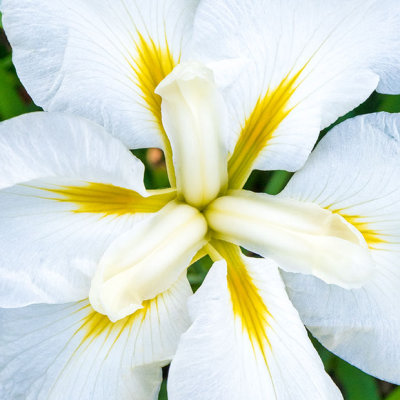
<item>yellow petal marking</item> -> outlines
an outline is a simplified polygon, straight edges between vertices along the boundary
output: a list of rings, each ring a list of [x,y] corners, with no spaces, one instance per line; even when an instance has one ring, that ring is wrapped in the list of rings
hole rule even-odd
[[[112,335],[113,339],[109,344],[106,355],[104,356],[103,360],[107,359],[114,347],[123,333],[128,329],[128,336],[137,320],[141,325],[152,307],[158,308],[158,295],[156,298],[143,302],[143,308],[128,316],[114,323],[109,320],[108,317],[97,312],[93,309],[87,299],[80,302],[83,306],[73,312],[74,314],[86,311],[87,315],[79,321],[79,325],[71,337],[66,344],[64,348],[78,335],[84,334],[79,343],[66,361],[64,367],[59,373],[55,381],[56,382],[62,375],[66,371],[67,367],[78,354],[80,358],[84,357],[83,353],[89,349],[91,344],[97,340],[103,341],[98,348],[102,348],[105,344],[107,339]]]
[[[75,213],[96,213],[105,216],[115,215],[120,216],[125,214],[142,213],[153,213],[158,211],[176,197],[176,191],[170,189],[157,191],[148,197],[144,197],[132,190],[108,184],[88,182],[81,186],[62,186],[51,188],[35,187],[35,188],[52,194],[55,196],[39,196],[42,198],[53,200],[60,202],[65,202],[74,204],[77,207],[71,211]]]
[[[266,346],[271,347],[266,331],[268,327],[268,320],[271,316],[257,288],[247,270],[241,254],[240,247],[229,243],[213,240],[212,245],[227,262],[227,273],[228,287],[230,292],[234,315],[241,322],[243,331],[248,335],[255,353],[259,350],[264,358],[266,365],[268,365],[266,354]]]
[[[90,304],[85,304],[74,313],[77,313],[86,310],[87,314],[80,322],[78,329],[74,332],[73,337],[83,332],[84,334],[78,345],[70,357],[68,362],[80,351],[84,352],[94,341],[102,337],[103,337],[103,343],[113,334],[114,338],[107,353],[107,357],[122,334],[127,328],[130,332],[135,322],[139,320],[139,324],[142,324],[148,313],[153,306],[157,309],[158,295],[156,298],[143,302],[143,308],[128,316],[114,323],[110,321],[108,317],[93,310]],[[88,303],[88,300],[83,300],[82,303]]]
[[[105,333],[107,337],[112,333],[117,334],[114,340],[114,344],[126,328],[131,328],[136,321],[143,322],[147,314],[153,306],[157,308],[158,296],[155,299],[149,300],[143,302],[143,308],[128,316],[114,323],[110,321],[108,317],[95,311],[89,304],[83,307],[78,312],[89,307],[90,311],[86,317],[81,322],[81,324],[76,333],[83,331],[85,333],[80,345],[82,345],[86,342],[91,342]]]
[[[293,110],[288,105],[291,97],[298,86],[297,81],[305,66],[300,71],[291,77],[289,75],[283,79],[281,83],[273,90],[268,89],[267,93],[263,97],[259,97],[252,112],[246,119],[241,131],[233,153],[228,163],[229,185],[230,189],[242,189],[252,170],[254,163],[263,149],[267,146],[269,141],[274,137],[274,133],[281,123],[289,114]]]
[[[387,241],[381,238],[382,234],[381,233],[370,228],[370,225],[366,222],[364,217],[357,215],[347,215],[341,212],[341,210],[332,211],[342,216],[345,220],[356,228],[363,236],[368,246],[371,250],[375,250],[379,249],[376,246],[381,243],[387,243]]]
[[[165,156],[170,183],[172,187],[176,186],[174,169],[172,161],[172,150],[170,142],[163,127],[161,112],[161,97],[154,92],[159,83],[170,73],[180,60],[174,58],[170,50],[166,38],[164,46],[157,45],[151,37],[146,40],[140,32],[137,32],[137,38],[135,41],[136,57],[132,57],[128,62],[134,74],[133,81],[139,90],[139,94],[144,103],[144,107],[152,114],[161,134],[164,147]]]

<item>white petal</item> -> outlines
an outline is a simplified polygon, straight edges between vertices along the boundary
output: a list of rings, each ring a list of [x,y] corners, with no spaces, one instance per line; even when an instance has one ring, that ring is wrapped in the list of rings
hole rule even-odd
[[[24,399],[31,400],[70,400],[74,399],[91,400],[128,400],[135,399],[142,400],[157,399],[159,386],[161,382],[161,367],[170,361],[175,352],[180,335],[188,327],[188,317],[186,307],[186,299],[192,293],[186,278],[182,277],[170,290],[148,303],[147,308],[115,324],[111,323],[106,317],[96,313],[86,301],[61,305],[36,305],[18,309],[0,310],[0,322],[2,327],[0,335],[0,398],[10,400]]]
[[[154,95],[154,88],[172,69],[179,59],[192,27],[192,17],[198,0],[151,0],[147,1],[125,0],[100,0],[95,2],[87,0],[39,0],[24,0],[20,1],[6,0],[2,2],[5,29],[14,51],[14,62],[23,83],[37,104],[50,111],[69,111],[89,118],[103,125],[132,148],[162,146],[160,107],[161,99]]]
[[[208,229],[205,219],[198,210],[185,204],[172,201],[153,217],[136,226],[116,239],[106,251],[100,261],[90,288],[90,301],[95,310],[107,315],[113,322],[121,319],[143,307],[143,301],[148,300],[163,292],[169,288],[187,268],[195,255],[206,243],[205,235]]]
[[[284,1],[260,0],[249,2],[238,0],[203,0],[200,5],[195,19],[193,55],[210,61],[228,58],[248,58],[247,67],[242,75],[228,90],[227,99],[232,125],[232,145],[237,145],[229,166],[231,188],[241,188],[252,168],[295,170],[302,166],[314,145],[320,130],[365,100],[377,86],[381,77],[380,90],[399,93],[400,59],[400,3],[394,0],[315,1],[293,0]]]
[[[201,208],[205,206],[227,188],[227,153],[226,138],[227,134],[226,107],[222,97],[217,89],[212,71],[200,63],[194,62],[186,62],[178,65],[168,77],[164,79],[157,88],[156,93],[162,97],[162,115],[163,123],[172,147],[177,187],[178,192],[183,196],[186,202],[196,207]]]
[[[117,140],[105,132],[103,128],[83,119],[76,117],[57,114],[35,113],[4,122],[0,126],[0,205],[0,304],[4,307],[27,305],[33,302],[65,302],[78,300],[87,297],[91,279],[99,259],[112,240],[132,227],[137,218],[136,213],[145,210],[139,207],[155,198],[147,196],[143,183],[143,165]],[[157,212],[173,195],[172,191],[158,206],[149,208],[147,212]]]
[[[276,266],[272,262],[245,258],[246,270],[238,272],[247,276],[247,280],[237,280],[232,285],[232,272],[228,272],[225,262],[217,262],[211,269],[202,286],[189,302],[189,310],[194,323],[183,336],[178,347],[177,353],[172,362],[169,375],[168,391],[170,400],[191,399],[227,400],[302,399],[306,400],[341,399],[340,393],[323,369],[322,363],[308,338],[305,330],[295,310],[288,299]],[[263,320],[265,316],[254,314],[260,308],[250,302],[255,298],[254,289],[259,292],[259,297],[267,309],[267,313],[264,326],[259,325],[259,334],[265,336],[264,349],[260,348],[254,336],[251,340],[242,319]],[[233,312],[241,301],[242,318]],[[234,265],[239,270],[244,266]],[[237,290],[236,295],[231,292]]]
[[[329,283],[334,283],[346,288],[362,286],[371,276],[375,268],[375,264],[371,257],[365,240],[361,233],[341,216],[312,203],[280,198],[275,196],[243,191],[229,191],[227,196],[220,197],[210,204],[205,211],[205,216],[213,233],[214,237],[237,244],[266,257],[270,257],[277,261],[284,270],[291,272],[300,272],[314,275]]]
[[[364,235],[377,268],[373,278],[362,289],[347,291],[312,278],[299,275],[285,275],[290,289],[291,296],[303,319],[313,334],[328,348],[343,358],[367,372],[386,380],[400,383],[398,333],[400,329],[400,256],[400,116],[381,113],[352,119],[338,126],[321,141],[304,168],[292,178],[282,196],[313,202],[341,214],[348,220]]]
[[[0,124],[0,153],[2,161],[0,167],[0,189],[9,186],[39,178],[60,176],[96,182],[111,183],[117,186],[125,187],[145,194],[143,182],[144,167],[140,161],[132,155],[126,147],[119,141],[111,137],[103,128],[84,119],[65,114],[37,112],[25,115],[5,121]]]

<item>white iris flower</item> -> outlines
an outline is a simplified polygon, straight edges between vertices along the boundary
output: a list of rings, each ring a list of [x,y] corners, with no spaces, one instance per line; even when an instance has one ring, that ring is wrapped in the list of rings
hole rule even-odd
[[[80,116],[57,113],[35,113],[0,124],[0,287],[0,399],[157,399],[162,367],[171,361],[168,389],[170,399],[341,399],[341,393],[326,374],[301,322],[329,349],[369,373],[400,384],[398,333],[400,329],[399,272],[400,200],[400,116],[378,114],[350,120],[333,129],[307,160],[320,130],[366,99],[374,89],[387,93],[400,92],[400,4],[396,1],[332,1],[210,0],[88,1],[2,0],[3,23],[14,50],[14,60],[21,78],[36,102],[48,111],[68,111]],[[164,150],[172,189],[149,191],[143,185],[143,166],[126,148],[160,146]],[[278,197],[242,190],[253,168],[297,170],[301,168]],[[194,261],[207,254],[215,261],[200,289],[193,296],[185,272]],[[266,258],[244,257],[241,246]]]

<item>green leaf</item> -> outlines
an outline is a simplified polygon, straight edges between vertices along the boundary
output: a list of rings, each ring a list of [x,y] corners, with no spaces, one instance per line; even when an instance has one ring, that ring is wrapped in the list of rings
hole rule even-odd
[[[393,113],[397,113],[400,112],[400,96],[398,95],[382,95],[382,98],[380,103],[377,109],[377,111],[384,111]]]
[[[281,170],[279,171],[275,171],[272,173],[270,178],[265,188],[265,192],[272,195],[275,195],[281,192],[288,182],[293,174],[289,172]]]
[[[337,359],[337,363],[335,369],[335,375],[343,392],[345,400],[380,400],[380,397],[377,383],[375,379],[359,370],[353,366],[340,359]]]
[[[400,400],[400,387],[397,387],[394,391],[385,398],[385,400]]]
[[[167,392],[167,381],[168,380],[164,379],[161,386],[159,394],[158,400],[166,400],[168,399]]]
[[[331,373],[333,369],[336,362],[337,357],[318,342],[309,332],[309,336],[322,361],[324,365],[325,370],[329,373]]]
[[[19,95],[17,87],[15,83],[15,78],[13,74],[9,72],[2,66],[0,69],[0,114],[3,119],[7,119],[25,113],[27,110],[27,106]]]
[[[191,265],[187,272],[188,279],[194,292],[199,288],[213,263],[209,256],[205,256]]]

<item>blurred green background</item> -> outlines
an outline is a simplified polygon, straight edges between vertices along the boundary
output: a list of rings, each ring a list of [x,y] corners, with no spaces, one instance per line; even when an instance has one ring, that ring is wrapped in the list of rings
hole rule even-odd
[[[316,340],[312,339],[324,363],[326,369],[340,388],[346,400],[400,400],[400,388],[386,382],[380,381],[364,373],[335,356],[320,345]],[[32,101],[19,81],[12,63],[11,50],[1,25],[0,26],[0,120],[8,119],[24,113],[40,110]],[[161,151],[154,149],[149,150],[140,150],[133,152],[146,164],[145,183],[147,188],[160,188],[169,186]],[[265,172],[261,171],[254,171],[245,187],[258,192],[265,192],[271,194],[277,194],[282,190],[292,175],[284,171]],[[358,115],[377,111],[400,112],[400,96],[390,96],[373,93],[367,101],[335,123],[336,124],[348,118]],[[189,270],[189,279],[195,291],[199,287],[211,264],[210,259],[204,258],[193,265]],[[166,380],[164,380],[160,394],[159,399],[166,400]],[[321,132],[321,137],[332,128],[330,127]],[[168,373],[168,369],[164,368],[165,378]]]

